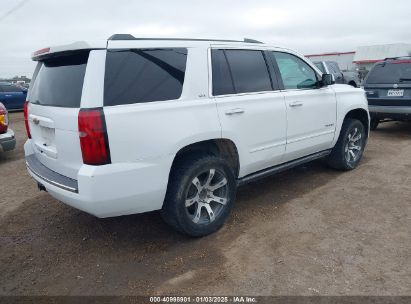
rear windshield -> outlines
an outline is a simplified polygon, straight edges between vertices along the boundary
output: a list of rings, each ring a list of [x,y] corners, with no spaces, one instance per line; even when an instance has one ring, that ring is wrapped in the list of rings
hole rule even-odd
[[[411,83],[411,60],[406,62],[390,63],[384,63],[378,64],[369,72],[368,77],[366,83],[373,84],[386,84],[407,83]]]
[[[107,52],[104,88],[104,105],[109,106],[157,101],[174,100],[181,97],[185,74],[187,55],[187,49],[183,48],[166,48],[164,49],[141,49],[113,50]]]
[[[62,56],[43,60],[30,90],[30,96],[29,98],[31,103],[48,106],[75,108],[80,107],[81,96],[82,92],[84,78],[89,52],[83,52],[72,55]]]

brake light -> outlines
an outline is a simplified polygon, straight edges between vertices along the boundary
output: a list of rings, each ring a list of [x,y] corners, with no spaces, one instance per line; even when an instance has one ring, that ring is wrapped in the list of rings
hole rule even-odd
[[[51,50],[50,49],[48,46],[47,48],[43,48],[34,52],[33,55],[34,56],[36,56],[47,53]]]
[[[7,132],[8,126],[8,114],[7,110],[4,105],[0,102],[0,134]]]
[[[110,164],[111,162],[110,152],[106,127],[104,113],[102,108],[95,109],[81,109],[78,118],[78,125],[81,149],[84,164],[93,165],[101,165]]]
[[[30,130],[28,118],[28,102],[27,100],[24,104],[24,118],[26,130],[27,135],[29,139],[31,139],[31,135]]]

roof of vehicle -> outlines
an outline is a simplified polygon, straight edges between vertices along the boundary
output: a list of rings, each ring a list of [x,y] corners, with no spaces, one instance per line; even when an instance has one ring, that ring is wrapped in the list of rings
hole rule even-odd
[[[80,41],[69,44],[44,48],[37,51],[32,54],[32,58],[35,62],[49,56],[55,53],[59,53],[95,49],[120,48],[125,47],[134,41],[138,42],[143,47],[150,47],[155,43],[161,44],[161,47],[166,47],[173,45],[182,47],[186,45],[188,46],[202,44],[225,44],[223,45],[231,44],[237,46],[243,45],[246,46],[252,46],[277,47],[264,44],[265,43],[249,38],[244,38],[244,40],[205,39],[191,38],[137,38],[129,34],[114,34],[106,40],[100,41]]]

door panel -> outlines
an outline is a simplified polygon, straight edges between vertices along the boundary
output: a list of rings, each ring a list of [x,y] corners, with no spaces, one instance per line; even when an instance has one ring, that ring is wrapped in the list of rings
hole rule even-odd
[[[282,93],[278,91],[269,93],[255,94],[248,94],[240,96],[232,96],[216,97],[217,105],[222,128],[222,137],[235,139],[235,143],[239,152],[241,165],[240,172],[240,177],[266,168],[281,163],[285,151],[286,137],[286,128],[287,124],[284,97]]]
[[[212,89],[216,102],[222,129],[222,137],[233,140],[237,147],[240,159],[240,168],[239,177],[279,164],[282,160],[285,151],[287,122],[284,96],[278,89],[278,84],[270,68],[271,61],[262,50],[241,50],[233,49],[229,50],[213,49],[211,53],[212,63]]]
[[[284,92],[287,111],[288,124],[287,125],[287,144],[285,161],[289,161],[295,159],[320,151],[325,150],[330,148],[334,139],[336,116],[336,101],[335,94],[331,87],[325,87],[325,88],[309,90],[293,90]]]
[[[288,161],[309,155],[313,153],[328,149],[331,147],[334,137],[336,121],[336,100],[335,93],[330,86],[319,88],[319,82],[320,77],[310,65],[304,60],[296,55],[283,52],[273,52],[274,63],[280,77],[280,81],[285,99],[287,118],[287,143],[284,161]]]

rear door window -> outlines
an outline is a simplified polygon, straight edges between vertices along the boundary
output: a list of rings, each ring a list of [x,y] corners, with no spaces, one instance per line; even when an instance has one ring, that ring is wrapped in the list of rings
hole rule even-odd
[[[109,106],[180,99],[182,92],[185,75],[187,56],[187,48],[168,48],[166,49],[141,49],[111,50],[107,51],[105,76],[104,91],[104,105]]]
[[[75,108],[80,107],[81,97],[85,72],[89,55],[89,51],[81,51],[73,54],[46,59],[42,62],[30,91],[29,99],[31,103],[47,106]]]
[[[366,83],[371,84],[388,84],[411,83],[411,61],[407,61],[403,62],[399,61],[400,62],[388,63],[381,63],[374,66],[368,74],[367,78]]]
[[[264,57],[262,51],[254,50],[225,50],[225,52],[230,69],[236,93],[260,92],[263,91],[271,91],[272,88],[269,71]]]

